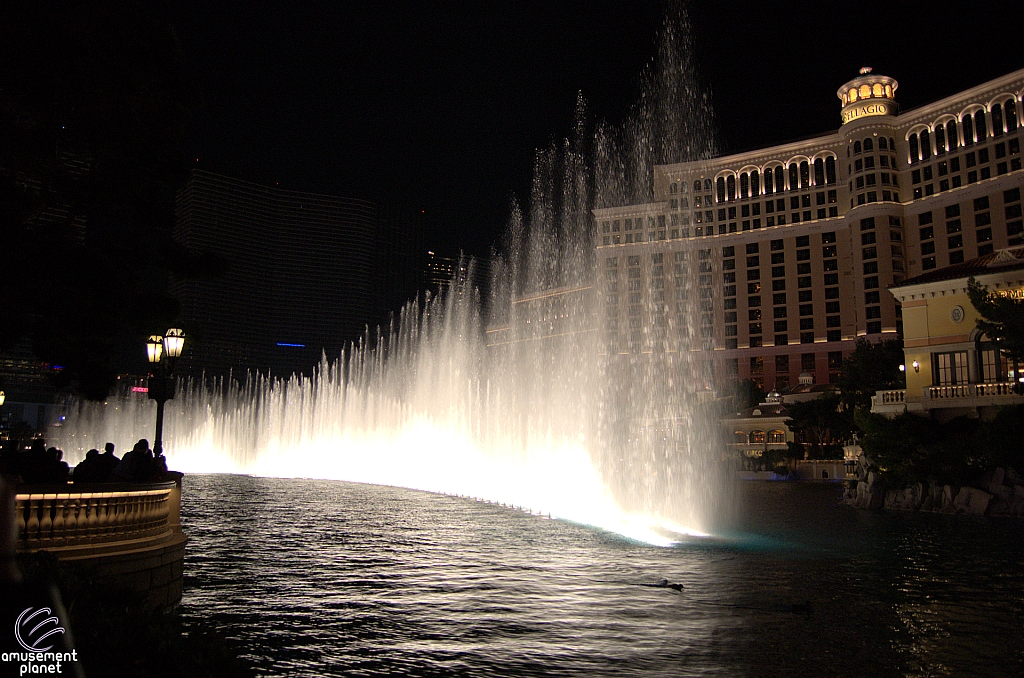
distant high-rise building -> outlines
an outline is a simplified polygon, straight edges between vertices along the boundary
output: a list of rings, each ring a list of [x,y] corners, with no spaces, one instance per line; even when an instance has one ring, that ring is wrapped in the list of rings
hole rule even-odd
[[[192,337],[180,366],[193,375],[260,370],[284,376],[294,371],[309,373],[324,352],[330,360],[338,357],[346,343],[359,337],[365,328],[387,320],[387,314],[415,293],[417,285],[412,257],[418,248],[413,228],[369,201],[284,190],[196,170],[178,197],[175,239],[190,249],[217,253],[228,261],[228,272],[216,279],[172,281],[172,291],[182,304],[182,319]]]

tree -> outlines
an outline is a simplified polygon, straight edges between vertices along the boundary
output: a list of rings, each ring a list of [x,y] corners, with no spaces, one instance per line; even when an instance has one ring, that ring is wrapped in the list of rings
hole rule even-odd
[[[816,399],[793,403],[785,406],[790,417],[785,423],[792,431],[803,431],[811,434],[812,456],[818,456],[822,446],[835,444],[847,439],[855,428],[850,410],[844,407],[840,395],[826,394]]]
[[[905,388],[905,378],[899,367],[904,362],[903,343],[901,339],[887,340],[873,344],[865,339],[858,339],[854,350],[843,362],[837,385],[840,389],[843,406],[847,408],[870,408],[871,398],[876,391]]]
[[[734,411],[741,411],[751,407],[754,407],[765,400],[767,394],[757,383],[751,380],[744,380],[735,383],[733,386],[731,396]]]
[[[175,246],[171,238],[176,190],[188,178],[182,145],[185,127],[194,99],[186,78],[173,28],[156,3],[120,0],[96,4],[41,2],[0,4],[0,295],[5,309],[0,315],[0,353],[28,339],[38,360],[63,366],[57,382],[95,400],[105,397],[129,355],[140,355],[141,336],[165,330],[178,314],[178,303],[165,292],[168,276],[204,269],[195,262],[202,257]]]
[[[1024,300],[1017,299],[988,292],[984,285],[972,277],[968,281],[968,295],[972,304],[981,316],[976,320],[976,327],[997,345],[1002,352],[1006,353],[1017,368],[1018,379],[1013,386],[1018,393],[1024,392],[1024,385],[1019,380],[1019,367],[1024,360]]]

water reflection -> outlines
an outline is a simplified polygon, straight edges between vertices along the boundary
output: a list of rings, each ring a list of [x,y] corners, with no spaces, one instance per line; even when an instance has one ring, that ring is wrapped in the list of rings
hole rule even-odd
[[[465,499],[394,488],[345,483],[222,476],[186,477],[184,518],[190,538],[183,611],[190,620],[210,620],[225,628],[264,676],[373,675],[792,675],[796,676],[1017,675],[1021,667],[1022,559],[1018,524],[859,512],[836,505],[836,487],[749,484],[742,530],[726,537],[691,541],[672,548],[651,547],[614,534]],[[639,586],[663,579],[684,584],[683,592]]]

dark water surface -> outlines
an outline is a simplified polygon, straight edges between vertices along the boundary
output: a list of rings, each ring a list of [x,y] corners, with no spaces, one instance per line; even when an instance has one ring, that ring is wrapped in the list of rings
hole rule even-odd
[[[1018,521],[860,511],[838,505],[839,486],[752,482],[744,484],[744,520],[735,534],[662,549],[594,529],[469,500],[402,489],[327,481],[269,479],[219,475],[185,477],[182,518],[189,537],[182,613],[192,623],[214,623],[265,676],[449,675],[454,676],[1024,676],[1024,524]],[[664,579],[684,584],[684,591],[639,586]]]

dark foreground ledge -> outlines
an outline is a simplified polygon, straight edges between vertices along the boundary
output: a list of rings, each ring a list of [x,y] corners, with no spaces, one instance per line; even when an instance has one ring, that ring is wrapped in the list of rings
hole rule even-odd
[[[79,569],[101,584],[131,590],[142,595],[148,607],[170,609],[181,601],[184,550],[187,538],[182,532],[180,522],[181,474],[169,474],[173,479],[159,482],[86,484],[20,485],[16,490],[15,517],[18,535],[16,546],[18,553],[48,551],[63,563]]]

